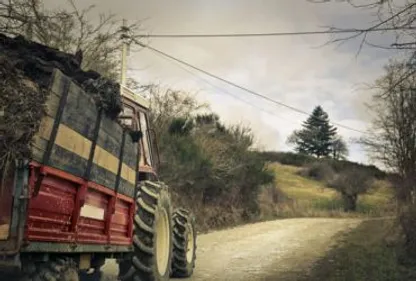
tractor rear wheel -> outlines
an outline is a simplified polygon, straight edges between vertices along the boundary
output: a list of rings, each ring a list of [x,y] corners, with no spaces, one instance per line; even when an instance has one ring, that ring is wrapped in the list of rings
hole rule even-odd
[[[36,263],[28,261],[25,261],[23,265],[23,275],[20,281],[79,281],[78,274],[78,270],[76,264],[72,259],[62,258],[57,258],[59,259],[50,260],[46,262],[38,262]]]
[[[174,212],[173,217],[173,249],[172,272],[172,277],[181,278],[185,278],[190,277],[193,273],[195,265],[196,255],[196,237],[195,220],[193,215],[184,209],[179,209]]]
[[[134,235],[133,239],[134,253],[130,259],[121,261],[119,265],[119,279],[123,281],[131,281],[135,280],[148,281],[165,281],[169,280],[171,267],[172,251],[172,209],[169,194],[166,186],[147,181],[141,184],[137,198],[137,210],[134,219]]]

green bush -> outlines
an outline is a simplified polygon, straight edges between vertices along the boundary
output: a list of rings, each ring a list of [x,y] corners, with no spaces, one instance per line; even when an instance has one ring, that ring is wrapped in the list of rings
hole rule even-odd
[[[160,178],[169,185],[172,191],[172,197],[175,205],[189,208],[195,213],[199,228],[204,230],[209,228],[229,226],[259,217],[260,213],[258,198],[262,186],[274,184],[274,174],[266,168],[266,160],[252,149],[253,141],[253,135],[249,128],[241,126],[224,126],[217,115],[210,113],[201,114],[198,110],[200,106],[186,93],[173,92],[176,94],[170,97],[172,90],[164,94],[159,92],[152,96],[152,110],[150,118],[151,124],[158,134],[161,163],[159,171]]]

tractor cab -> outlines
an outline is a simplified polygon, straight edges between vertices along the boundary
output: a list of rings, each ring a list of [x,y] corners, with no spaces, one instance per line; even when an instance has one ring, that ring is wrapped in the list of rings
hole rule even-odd
[[[135,131],[139,131],[142,133],[142,137],[139,142],[140,159],[139,160],[139,171],[141,174],[152,175],[156,175],[156,170],[155,168],[159,160],[158,157],[158,151],[156,141],[152,136],[152,131],[149,126],[149,122],[148,115],[150,103],[147,99],[140,95],[135,93],[130,89],[122,85],[120,87],[123,106],[123,110],[119,117],[123,124]],[[157,150],[155,155],[153,149]]]

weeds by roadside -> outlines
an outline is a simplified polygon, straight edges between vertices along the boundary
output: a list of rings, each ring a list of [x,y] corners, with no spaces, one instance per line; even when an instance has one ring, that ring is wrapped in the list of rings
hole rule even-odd
[[[344,234],[339,237],[340,243],[327,254],[327,256],[315,264],[307,277],[297,280],[300,281],[366,281],[370,280],[379,281],[397,281],[416,280],[416,269],[414,266],[404,265],[403,262],[410,262],[408,258],[403,254],[401,237],[398,231],[394,220],[384,219],[376,219],[372,220],[364,221],[361,225],[350,233]]]

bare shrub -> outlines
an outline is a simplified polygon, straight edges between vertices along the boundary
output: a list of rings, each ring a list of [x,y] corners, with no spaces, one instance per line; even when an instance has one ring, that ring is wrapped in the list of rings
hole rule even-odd
[[[331,165],[324,161],[320,161],[308,165],[308,166],[300,171],[300,174],[305,177],[311,178],[315,180],[326,182],[330,182],[335,177],[335,173]]]
[[[331,181],[330,186],[340,192],[344,202],[344,211],[349,212],[357,210],[357,204],[358,196],[367,192],[372,186],[374,179],[371,174],[361,170],[357,169],[351,169],[343,172],[337,175],[333,181]]]
[[[0,1],[0,32],[9,35],[22,35],[31,40],[68,53],[74,53],[82,49],[82,68],[86,70],[94,70],[107,77],[114,79],[118,79],[119,61],[119,52],[124,39],[133,49],[133,43],[141,39],[136,35],[140,30],[140,24],[136,22],[127,26],[126,31],[129,31],[128,38],[124,37],[120,41],[121,33],[121,19],[117,19],[116,14],[93,14],[95,7],[93,5],[81,10],[77,8],[74,0],[67,0],[68,8],[63,8],[63,5],[57,9],[52,10],[45,8],[43,1],[39,0],[10,0],[6,1]],[[97,21],[90,20],[95,17]]]

